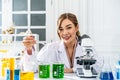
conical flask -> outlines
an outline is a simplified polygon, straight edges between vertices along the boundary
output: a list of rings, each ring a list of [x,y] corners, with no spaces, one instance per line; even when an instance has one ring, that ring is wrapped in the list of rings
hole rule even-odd
[[[106,59],[104,56],[104,61],[102,70],[100,74],[100,78],[99,76],[100,80],[114,80],[113,74],[111,69],[110,62],[109,58],[107,57]]]

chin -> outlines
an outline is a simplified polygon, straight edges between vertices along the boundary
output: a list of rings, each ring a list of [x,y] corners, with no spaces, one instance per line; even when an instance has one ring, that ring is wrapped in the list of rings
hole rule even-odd
[[[71,43],[71,41],[69,40],[64,40],[64,43],[69,44],[67,43]]]

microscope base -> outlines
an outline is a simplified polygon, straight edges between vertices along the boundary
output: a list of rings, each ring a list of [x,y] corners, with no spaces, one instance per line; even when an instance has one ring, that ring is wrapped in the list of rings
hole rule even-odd
[[[89,70],[88,72],[85,73],[85,70],[82,68],[77,68],[77,76],[83,78],[96,78],[97,77],[97,73],[93,68],[93,70]],[[89,71],[92,73],[90,74],[86,74],[86,73],[90,72]]]

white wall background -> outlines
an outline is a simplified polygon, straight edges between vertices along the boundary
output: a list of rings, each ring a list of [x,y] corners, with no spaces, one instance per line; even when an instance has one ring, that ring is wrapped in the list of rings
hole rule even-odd
[[[120,26],[120,0],[88,0],[88,5],[87,3],[88,8],[87,21],[87,31],[92,38],[94,42],[95,46],[96,49],[98,53],[104,55],[106,57],[110,57],[110,63],[115,75],[115,66],[117,63],[116,61],[119,59],[120,60],[120,31],[119,32]]]
[[[59,15],[62,13],[67,12],[71,12],[77,15],[78,20],[79,22],[81,34],[85,34],[83,33],[89,34],[92,39],[94,43],[97,53],[106,56],[110,56],[111,60],[111,62],[114,68],[116,60],[120,59],[120,25],[120,0],[52,0],[52,11],[50,11],[54,14],[52,16],[53,20],[52,27],[53,25],[53,30],[52,40],[55,41],[59,39],[57,34],[56,33],[57,26],[56,23],[57,20]]]
[[[95,43],[95,45],[99,51],[104,51],[108,53],[120,53],[119,46],[120,48],[120,39],[119,35],[120,35],[119,29],[120,23],[119,24],[120,18],[120,0],[91,0],[92,2],[93,3],[89,2],[88,7],[89,5],[88,10],[89,10],[88,13],[88,27],[89,33],[92,37]]]
[[[80,10],[79,12],[80,8],[80,0],[74,0],[76,1],[70,0],[51,0],[50,4],[51,2],[51,6],[47,6],[48,8],[47,7],[48,11],[48,21],[47,22],[49,27],[50,25],[51,29],[47,32],[49,32],[48,35],[51,34],[53,35],[46,37],[53,41],[59,40],[57,33],[57,20],[61,13],[70,12],[71,12],[77,15],[78,19],[80,19]]]
[[[120,46],[120,36],[119,38],[120,33],[119,28],[120,30],[120,0],[51,0],[52,6],[50,13],[52,13],[51,18],[52,16],[52,23],[51,22],[48,24],[52,24],[53,27],[53,31],[52,40],[55,41],[59,39],[57,34],[56,33],[57,25],[56,23],[58,18],[61,13],[67,12],[71,12],[77,15],[78,20],[79,22],[81,34],[85,34],[83,33],[89,34],[92,38],[94,42],[96,48],[98,52],[102,54],[102,53],[107,54],[119,54],[120,52],[119,48]]]

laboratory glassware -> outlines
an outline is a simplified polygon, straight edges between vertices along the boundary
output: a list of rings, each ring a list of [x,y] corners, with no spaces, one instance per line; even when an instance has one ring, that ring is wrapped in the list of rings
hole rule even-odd
[[[104,56],[104,61],[103,66],[101,72],[99,76],[100,80],[114,80],[113,74],[112,71],[110,64],[110,60],[109,57],[105,58]]]

